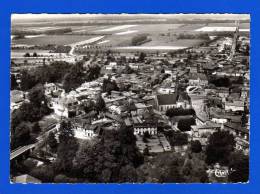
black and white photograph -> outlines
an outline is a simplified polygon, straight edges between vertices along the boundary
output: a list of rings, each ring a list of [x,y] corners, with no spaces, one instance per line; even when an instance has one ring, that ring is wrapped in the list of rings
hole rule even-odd
[[[11,20],[10,87],[10,182],[14,184],[21,183],[83,183],[87,184],[98,183],[221,183],[249,183],[250,120],[250,14],[244,14],[86,14],[29,14],[12,14]]]

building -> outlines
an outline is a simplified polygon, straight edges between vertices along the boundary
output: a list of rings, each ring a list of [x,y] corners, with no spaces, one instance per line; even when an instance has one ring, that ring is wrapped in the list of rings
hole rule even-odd
[[[75,137],[81,139],[87,139],[92,138],[98,136],[99,133],[98,126],[94,124],[92,125],[90,120],[86,119],[82,119],[80,120],[76,120],[76,121],[72,123],[74,134],[75,132]]]
[[[10,104],[11,111],[12,111],[19,108],[22,104],[22,103],[26,101],[25,95],[26,96],[24,92],[19,90],[12,90],[10,94],[11,101]]]
[[[221,129],[221,125],[215,123],[209,122],[204,123],[206,124],[200,125],[192,125],[191,128],[191,140],[196,141],[194,140],[198,140],[202,143],[201,144],[205,146],[207,144],[208,138],[210,135],[217,131]]]
[[[52,96],[58,93],[60,94],[61,93],[65,91],[59,87],[55,84],[53,83],[45,83],[44,86],[45,91],[44,91],[46,96]]]
[[[134,117],[132,118],[133,122],[134,135],[144,135],[145,132],[147,132],[151,135],[156,135],[157,133],[157,124],[155,122],[142,120],[140,117]]]
[[[152,105],[147,105],[143,103],[135,103],[134,106],[131,107],[131,115],[134,116],[138,115],[142,115],[152,109]]]
[[[157,88],[157,92],[160,94],[171,94],[175,93],[175,86],[171,87],[159,87]]]
[[[208,80],[205,74],[199,73],[191,73],[189,79],[189,85],[200,86],[207,86],[208,84]]]
[[[157,106],[158,110],[164,112],[171,108],[176,107],[176,104],[177,94],[175,93],[171,94],[163,94],[157,95]]]
[[[42,181],[34,177],[27,174],[25,174],[23,175],[17,176],[13,178],[12,182],[17,183],[42,183]]]
[[[228,102],[229,101],[225,102],[225,111],[234,111],[232,112],[240,111],[244,111],[244,102],[242,101],[238,101]]]
[[[54,111],[54,113],[61,117],[71,118],[72,117],[76,116],[78,113],[78,105],[79,105],[77,100],[73,98],[62,95],[58,98],[53,98],[52,101],[51,105],[53,105],[49,108],[52,108]]]

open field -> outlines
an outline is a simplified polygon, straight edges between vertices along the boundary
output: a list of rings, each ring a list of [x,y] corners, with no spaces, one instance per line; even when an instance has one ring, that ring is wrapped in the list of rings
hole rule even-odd
[[[97,30],[100,32],[110,32],[122,30],[133,27],[138,26],[136,25],[119,25],[121,26],[117,26],[106,28],[107,29]]]
[[[135,33],[139,32],[136,30],[126,30],[128,31],[120,32],[119,32],[114,35],[122,35]]]
[[[69,35],[45,35],[47,36],[34,37],[34,38],[14,40],[13,39],[12,44],[16,44],[33,45],[46,45],[50,44],[63,45],[67,45],[82,41],[95,37],[93,36]]]
[[[70,46],[77,46],[81,45],[90,44],[98,41],[102,39],[103,38],[105,37],[103,36],[96,36],[98,37],[93,37],[89,39],[85,40],[70,44]]]
[[[129,46],[127,47],[116,47],[113,49],[120,50],[168,50],[166,51],[175,50],[184,49],[188,47],[174,46]]]
[[[208,27],[203,27],[195,30],[195,31],[206,32],[215,32],[213,31],[220,32],[234,32],[236,29],[236,27],[215,27],[217,26],[213,27],[215,26],[210,27],[206,26]],[[249,33],[249,29],[239,29],[239,31],[248,31]]]
[[[12,40],[12,44],[27,45],[46,45],[50,44],[63,45],[80,45],[95,44],[101,47],[111,47],[117,49],[124,47],[126,47],[121,49],[142,50],[152,50],[156,49],[169,50],[174,50],[180,48],[195,46],[206,40],[197,38],[187,39],[178,39],[178,34],[202,33],[206,33],[210,35],[217,35],[213,33],[218,33],[223,31],[232,32],[235,28],[235,22],[223,23],[211,23],[207,24],[197,23],[187,23],[159,24],[161,23],[153,24],[135,24],[115,25],[100,25],[96,24],[83,26],[81,25],[68,25],[67,27],[72,29],[72,32],[65,33],[64,35],[50,35],[30,36],[26,35],[26,39]],[[144,43],[138,47],[129,48],[132,46],[132,38],[139,34],[147,34],[151,41]],[[240,32],[248,32],[250,25],[249,23],[240,23]],[[43,30],[53,29],[55,27],[45,26],[43,25],[37,28]],[[37,27],[31,26],[26,30],[31,29],[35,30]]]

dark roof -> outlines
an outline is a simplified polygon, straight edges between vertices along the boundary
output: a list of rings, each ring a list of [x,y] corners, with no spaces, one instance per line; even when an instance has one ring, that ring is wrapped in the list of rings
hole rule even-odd
[[[175,92],[174,94],[165,94],[157,95],[158,103],[160,105],[167,105],[176,104],[176,100],[177,96]]]
[[[224,126],[225,127],[233,130],[242,132],[247,133],[249,133],[249,131],[246,127],[242,127],[241,124],[234,123],[228,122],[229,123],[225,123]]]
[[[201,73],[191,73],[189,79],[193,80],[197,80],[199,78],[202,80],[207,80],[207,78],[205,74]]]

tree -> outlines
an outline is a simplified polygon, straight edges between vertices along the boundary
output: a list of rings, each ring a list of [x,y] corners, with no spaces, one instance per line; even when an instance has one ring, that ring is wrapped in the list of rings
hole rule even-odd
[[[11,74],[11,90],[14,90],[18,88],[18,84],[14,75],[15,74]]]
[[[149,156],[150,155],[149,148],[148,149],[147,145],[143,151],[143,155],[145,156]]]
[[[173,146],[180,146],[187,145],[188,143],[188,135],[185,133],[178,132],[174,132],[171,140]]]
[[[51,151],[55,152],[57,149],[58,143],[55,137],[55,134],[52,132],[50,132],[48,136],[47,141],[48,144],[51,149]]]
[[[106,93],[111,94],[111,91],[118,91],[119,89],[119,88],[116,83],[115,81],[111,81],[110,79],[105,79],[103,80],[102,91],[104,92],[108,92]]]
[[[31,129],[30,125],[28,123],[22,122],[15,128],[15,130],[13,134],[12,133],[11,145],[13,149],[18,147],[21,146],[28,144],[33,143],[34,139],[31,136],[31,132],[30,134]]]
[[[28,97],[31,103],[32,103],[37,106],[41,106],[46,101],[44,93],[44,87],[40,84],[38,84],[29,91]]]
[[[35,122],[32,127],[32,132],[35,133],[39,133],[41,131],[41,127],[39,126],[39,122]]]
[[[57,158],[56,165],[57,169],[55,169],[59,172],[69,173],[71,171],[73,164],[73,160],[75,156],[78,149],[78,143],[75,137],[74,136],[74,131],[73,131],[71,123],[68,121],[63,121],[60,123],[59,134],[59,144],[57,152]]]
[[[140,62],[144,62],[145,58],[146,58],[146,54],[143,52],[142,51],[139,55],[138,61]]]
[[[98,78],[100,74],[100,70],[101,70],[100,66],[96,65],[92,66],[90,66],[87,71],[86,75],[86,79],[87,81],[91,81]]]
[[[147,35],[145,34],[139,34],[135,36],[132,38],[132,44],[133,46],[137,46],[142,44],[148,40],[147,37]]]
[[[42,166],[32,169],[32,170],[29,174],[34,177],[40,179],[42,182],[47,183],[52,183],[55,175],[54,172],[54,171],[51,165],[47,166]]]
[[[171,118],[175,116],[180,116],[189,115],[193,115],[197,114],[195,113],[194,109],[190,109],[176,108],[171,108],[166,111],[166,116],[171,117]]]
[[[124,74],[129,74],[134,73],[134,70],[128,65],[126,65],[122,72]]]
[[[80,61],[78,62],[70,68],[69,72],[66,73],[63,78],[63,86],[66,92],[71,91],[71,90],[76,88],[80,86],[85,80],[84,79],[84,74],[83,63],[84,62]]]
[[[196,123],[195,119],[193,118],[189,118],[185,119],[180,119],[178,123],[178,128],[182,131],[190,131],[191,129],[191,125],[195,125]]]
[[[21,76],[20,80],[21,80],[20,84],[21,90],[25,91],[30,89],[34,86],[35,86],[37,82],[36,81],[35,77],[31,75],[28,71],[24,70],[21,71]]]
[[[59,174],[54,177],[54,182],[57,183],[77,183],[77,179],[75,178],[71,178],[63,174]]]
[[[202,150],[202,146],[199,140],[194,140],[196,141],[191,141],[191,148],[192,152],[197,153],[201,152]]]
[[[34,57],[38,57],[38,55],[35,51],[32,56]]]
[[[140,165],[143,161],[142,156],[138,150],[135,143],[135,138],[131,130],[122,126],[122,128],[117,131],[104,131],[100,140],[91,145],[89,144],[81,147],[77,153],[74,161],[74,166],[76,170],[77,177],[85,178],[87,180],[91,182],[123,182],[127,179],[122,173],[126,171],[132,171],[131,169],[135,168]],[[120,169],[122,174],[120,176]],[[130,165],[131,167],[127,166]]]
[[[209,164],[213,164],[217,162],[221,164],[226,165],[229,163],[229,157],[231,153],[234,149],[235,143],[234,136],[227,131],[218,131],[216,132],[215,132],[209,137],[208,142],[209,142],[206,148],[206,162]]]
[[[96,101],[96,105],[95,106],[97,111],[99,112],[103,112],[106,108],[106,104],[104,100],[101,95],[99,95]]]
[[[128,165],[121,167],[119,174],[119,178],[120,182],[127,183],[132,183],[137,182],[137,174],[136,170],[133,166],[129,165]]]
[[[228,178],[230,182],[236,182],[234,183],[243,182],[248,182],[249,178],[249,160],[248,156],[245,155],[241,152],[232,152],[234,153],[230,154],[229,161],[229,166],[231,173],[230,173]]]
[[[25,52],[24,57],[30,57],[30,53],[26,53]]]
[[[229,87],[231,86],[231,82],[229,78],[227,77],[214,77],[210,79],[209,82],[213,84],[217,87]]]
[[[139,168],[137,169],[138,173],[138,178],[141,179],[139,178],[143,179],[138,181],[145,182],[166,183],[175,183],[184,182],[185,180],[182,174],[181,170],[182,164],[183,166],[184,159],[180,154],[174,153],[163,153],[157,155],[153,157],[152,162],[148,162],[144,164]]]

